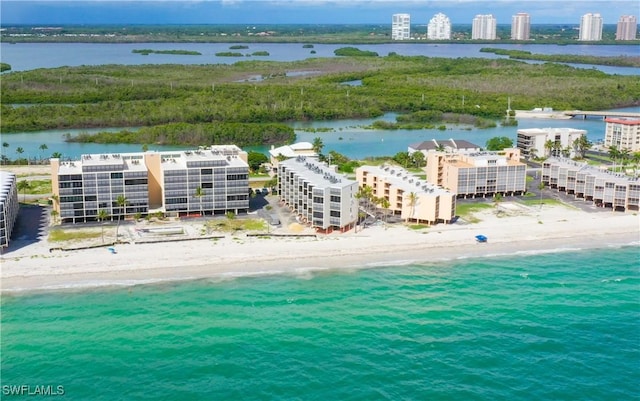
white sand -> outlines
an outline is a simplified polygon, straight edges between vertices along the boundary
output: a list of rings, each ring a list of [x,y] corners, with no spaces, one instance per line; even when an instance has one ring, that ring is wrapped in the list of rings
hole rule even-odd
[[[515,110],[515,118],[527,118],[550,119],[571,119],[571,116],[564,115],[564,112],[556,111],[542,111],[520,110]]]
[[[355,233],[320,235],[316,238],[260,238],[228,235],[220,240],[207,239],[153,244],[129,244],[116,246],[117,254],[112,254],[105,248],[74,251],[49,251],[49,247],[56,246],[43,241],[2,255],[1,287],[4,292],[27,290],[138,284],[158,281],[229,277],[247,275],[288,273],[300,275],[311,270],[356,268],[409,263],[425,263],[462,258],[601,247],[638,243],[640,221],[637,215],[612,212],[588,213],[560,206],[519,207],[514,204],[504,204],[501,208],[506,211],[497,217],[495,209],[485,211],[477,215],[481,222],[472,224],[439,225],[420,230],[413,230],[403,225],[388,228],[374,227]],[[475,238],[479,233],[489,237],[489,243],[477,244]]]

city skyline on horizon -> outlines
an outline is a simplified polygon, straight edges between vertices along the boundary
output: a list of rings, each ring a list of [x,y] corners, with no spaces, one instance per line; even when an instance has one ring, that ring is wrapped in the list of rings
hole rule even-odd
[[[532,24],[562,24],[579,25],[582,15],[593,12],[602,15],[604,25],[616,24],[622,15],[640,15],[640,8],[636,1],[624,0],[601,1],[597,0],[576,2],[553,0],[525,3],[513,0],[479,1],[475,0],[423,1],[352,0],[348,1],[328,0],[208,0],[167,1],[147,0],[130,1],[120,0],[75,0],[61,1],[55,0],[15,1],[7,0],[0,3],[0,25],[27,25],[48,24],[71,25],[128,24],[263,24],[389,24],[392,14],[411,14],[412,25],[425,25],[439,12],[449,17],[452,24],[471,24],[477,14],[493,14],[499,26],[509,24],[513,15],[524,12],[530,15]]]

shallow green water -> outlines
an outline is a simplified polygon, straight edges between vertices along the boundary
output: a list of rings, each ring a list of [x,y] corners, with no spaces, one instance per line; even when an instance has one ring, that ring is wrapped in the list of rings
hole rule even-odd
[[[7,392],[28,392],[63,389],[66,399],[81,400],[147,399],[208,400],[625,400],[639,399],[640,365],[640,248],[636,247],[469,260],[435,264],[307,274],[300,276],[271,276],[152,285],[123,288],[2,296],[2,399],[22,399]]]

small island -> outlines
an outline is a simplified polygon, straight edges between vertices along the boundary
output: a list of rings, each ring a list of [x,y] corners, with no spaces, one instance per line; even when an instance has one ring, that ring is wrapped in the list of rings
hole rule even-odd
[[[161,54],[182,55],[201,55],[201,53],[197,51],[179,50],[162,50],[142,49],[135,49],[131,52],[143,55],[156,54]]]
[[[360,49],[353,47],[345,47],[334,50],[334,54],[337,56],[358,57],[378,57],[378,52],[360,50]]]
[[[245,56],[241,53],[237,52],[219,52],[214,54],[216,55],[214,56],[221,57],[241,57]]]

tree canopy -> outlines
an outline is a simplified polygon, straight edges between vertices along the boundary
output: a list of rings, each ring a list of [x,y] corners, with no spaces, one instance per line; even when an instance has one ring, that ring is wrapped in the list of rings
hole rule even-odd
[[[513,140],[507,137],[502,136],[498,137],[494,137],[487,140],[486,145],[487,150],[493,151],[497,151],[513,147]]]

